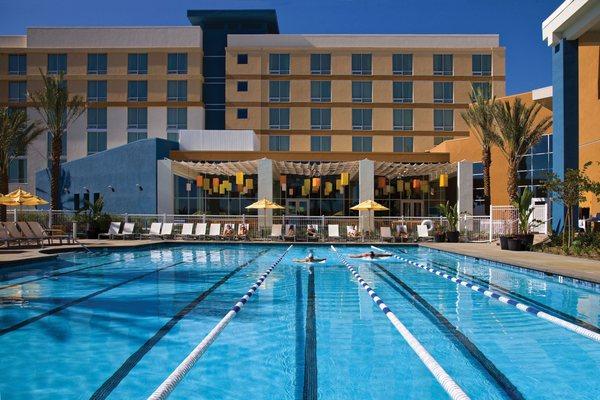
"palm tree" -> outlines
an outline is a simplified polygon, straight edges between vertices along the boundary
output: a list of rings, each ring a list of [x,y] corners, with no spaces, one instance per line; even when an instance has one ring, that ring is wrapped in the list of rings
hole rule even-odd
[[[45,75],[40,69],[40,73],[43,79],[43,88],[35,93],[30,94],[33,106],[41,116],[44,127],[51,133],[52,140],[51,147],[52,164],[50,169],[51,175],[50,189],[51,193],[51,208],[55,210],[60,208],[60,192],[59,188],[60,172],[60,162],[62,150],[63,135],[67,132],[69,125],[77,119],[85,110],[85,102],[81,96],[69,96],[66,82],[63,72],[57,76]]]
[[[496,138],[496,144],[504,155],[508,162],[508,180],[507,189],[510,201],[512,203],[518,201],[518,167],[523,158],[527,153],[540,139],[548,130],[552,124],[551,117],[537,117],[542,107],[539,103],[532,103],[530,106],[522,102],[520,98],[516,98],[513,102],[508,101],[497,103],[494,111],[494,115],[498,130],[498,134]]]
[[[0,192],[6,194],[9,189],[9,168],[12,160],[20,155],[25,153],[27,146],[45,130],[37,122],[31,123],[28,121],[26,111],[22,109],[10,110],[8,107],[0,108]],[[6,206],[0,206],[0,220],[6,221]]]
[[[462,118],[473,131],[480,143],[482,148],[483,179],[484,191],[484,199],[485,213],[488,214],[491,202],[491,183],[490,172],[492,160],[491,153],[492,147],[497,141],[497,135],[494,117],[494,109],[496,106],[496,101],[495,96],[490,98],[484,94],[482,90],[473,88],[470,94],[470,105],[468,110],[461,113]]]

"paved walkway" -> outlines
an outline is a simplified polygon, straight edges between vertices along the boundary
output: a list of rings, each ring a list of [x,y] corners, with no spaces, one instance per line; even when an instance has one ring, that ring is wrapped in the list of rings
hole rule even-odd
[[[596,261],[588,259],[537,252],[518,252],[505,250],[501,250],[497,244],[483,243],[422,243],[423,246],[488,260],[506,263],[549,273],[600,283],[600,261]]]

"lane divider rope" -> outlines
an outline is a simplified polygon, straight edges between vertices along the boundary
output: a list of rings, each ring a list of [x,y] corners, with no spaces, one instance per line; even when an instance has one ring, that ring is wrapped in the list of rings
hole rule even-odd
[[[429,353],[424,347],[404,325],[369,285],[337,250],[332,244],[331,248],[336,254],[339,259],[367,292],[372,299],[386,316],[392,324],[421,360],[426,367],[453,400],[470,400],[470,398],[434,358]]]
[[[452,276],[440,270],[435,269],[414,261],[390,252],[394,258],[429,272],[453,282],[458,285],[466,287],[487,297],[512,306],[523,312],[525,312],[550,322],[571,331],[600,343],[600,334],[557,317],[540,310],[536,307],[525,304],[515,300],[502,294],[481,286],[475,284],[467,280]],[[370,246],[374,249],[380,251],[388,251],[374,246]]]
[[[199,359],[216,339],[228,324],[244,306],[269,275],[294,245],[290,245],[280,256],[259,278],[241,298],[192,351],[147,399],[150,400],[162,400],[167,398],[179,383],[192,368]]]

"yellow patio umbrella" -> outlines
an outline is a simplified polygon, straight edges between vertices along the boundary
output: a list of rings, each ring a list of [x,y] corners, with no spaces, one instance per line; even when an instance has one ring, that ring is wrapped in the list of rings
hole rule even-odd
[[[49,203],[43,199],[19,188],[18,189],[4,196],[0,197],[0,205],[12,207],[19,206],[31,206],[44,205]]]
[[[249,209],[265,210],[269,209],[276,210],[284,209],[286,208],[273,202],[265,198],[264,198],[244,208]],[[265,221],[264,227],[265,226],[267,225],[267,218],[266,211],[264,215]]]
[[[390,209],[372,200],[367,200],[360,203],[355,206],[351,207],[351,210],[360,211],[386,211]],[[364,223],[362,217],[360,220],[361,224],[360,229],[362,232],[364,229]],[[369,227],[369,229],[371,225],[369,221]],[[370,221],[370,213],[369,215],[369,219]]]

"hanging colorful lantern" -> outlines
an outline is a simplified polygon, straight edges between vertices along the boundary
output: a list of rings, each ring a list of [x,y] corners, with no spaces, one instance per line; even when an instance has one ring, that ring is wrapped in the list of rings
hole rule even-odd
[[[226,188],[224,183],[221,183],[219,186],[219,194],[221,194],[221,195],[225,194],[225,190]]]
[[[404,190],[406,191],[410,191],[411,189],[411,183],[407,181],[408,182],[404,182]]]
[[[425,180],[421,182],[421,189],[424,193],[429,191],[429,181]]]
[[[326,182],[325,185],[325,189],[326,195],[329,195],[333,190],[333,186],[332,182]]]
[[[291,188],[289,190],[289,195],[292,196],[294,195],[294,190],[295,189]]]
[[[212,182],[213,184],[213,191],[216,192],[219,190],[220,183],[219,182],[219,178],[213,178]]]
[[[343,188],[341,179],[336,179],[335,183],[336,187],[336,190],[339,190]]]
[[[400,179],[399,178],[396,182],[396,188],[398,192],[404,191],[403,190],[403,181]]]
[[[192,186],[191,182],[187,181],[189,182],[186,182],[186,187],[185,185],[186,191],[187,192],[189,192],[187,193],[191,192],[192,188]]]
[[[244,173],[240,171],[236,173],[236,184],[239,185],[243,185],[244,181]]]
[[[198,175],[196,178],[196,184],[197,188],[199,188],[203,187],[204,177],[202,175]]]
[[[421,180],[417,178],[416,178],[412,180],[412,189],[416,191],[420,190],[421,186]]]
[[[341,175],[341,179],[340,179],[342,187],[343,186],[345,186],[349,184],[349,173],[347,172],[342,172]]]
[[[253,183],[253,179],[246,179],[246,183],[245,185],[247,189],[252,190],[254,187]]]
[[[446,173],[439,175],[439,186],[444,188],[447,187],[448,187],[448,174],[444,174]]]
[[[301,192],[302,196],[307,196],[308,192],[308,191],[305,185],[304,184],[301,188]]]
[[[211,190],[210,189],[210,180],[208,179],[204,179],[203,184],[203,189],[207,191]]]
[[[319,188],[321,184],[321,178],[317,177],[313,177],[315,178],[312,178],[312,184],[313,188]]]
[[[386,178],[381,176],[377,179],[378,184],[377,185],[378,189],[383,189],[386,185]]]
[[[285,192],[287,189],[287,176],[285,175],[280,175],[279,180],[281,188],[281,191]]]

